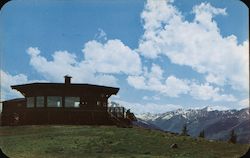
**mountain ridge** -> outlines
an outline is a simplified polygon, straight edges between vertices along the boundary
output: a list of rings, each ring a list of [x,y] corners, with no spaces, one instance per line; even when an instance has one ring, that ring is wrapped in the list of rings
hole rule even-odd
[[[150,113],[135,115],[140,119],[160,128],[165,131],[169,131],[177,133],[180,133],[185,123],[186,124],[190,135],[196,138],[203,129],[207,139],[220,140],[225,141],[229,139],[229,134],[231,130],[235,130],[239,143],[250,143],[250,122],[249,109],[247,108],[236,110],[235,109],[223,110],[212,109],[211,107],[207,107],[200,109],[179,109],[159,114],[152,114]]]

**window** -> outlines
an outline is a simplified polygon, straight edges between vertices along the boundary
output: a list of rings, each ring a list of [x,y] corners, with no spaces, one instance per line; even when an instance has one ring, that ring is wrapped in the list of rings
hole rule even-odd
[[[27,97],[27,107],[30,108],[34,107],[34,97]]]
[[[65,97],[65,107],[70,107],[79,108],[80,104],[80,97]]]
[[[36,99],[36,107],[44,107],[44,97],[42,96],[37,96]]]
[[[62,107],[62,97],[58,96],[48,96],[47,99],[47,107]]]

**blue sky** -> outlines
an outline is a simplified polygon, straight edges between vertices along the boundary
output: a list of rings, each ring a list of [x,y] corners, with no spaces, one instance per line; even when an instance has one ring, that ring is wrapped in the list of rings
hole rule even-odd
[[[0,17],[1,51],[1,100],[11,99],[21,95],[8,87],[13,84],[21,84],[29,82],[63,82],[63,75],[68,74],[73,76],[73,82],[88,83],[103,85],[115,86],[120,88],[118,96],[110,98],[137,112],[162,112],[179,108],[201,108],[209,105],[219,109],[243,108],[249,104],[248,60],[249,56],[248,17],[248,8],[241,2],[237,0],[177,0],[173,1],[113,0],[95,0],[91,1],[87,0],[82,1],[78,0],[68,1],[64,0],[38,1],[12,0],[1,9]]]

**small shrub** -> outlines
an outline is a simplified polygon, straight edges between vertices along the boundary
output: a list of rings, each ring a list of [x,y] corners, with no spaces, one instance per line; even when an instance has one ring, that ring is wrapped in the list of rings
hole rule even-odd
[[[148,155],[152,153],[149,151],[144,152],[145,155]]]
[[[185,124],[184,123],[183,128],[181,134],[181,135],[186,136],[188,135],[187,125]]]
[[[230,134],[230,137],[228,141],[229,143],[233,143],[233,144],[237,143],[237,136],[234,131],[233,129]]]
[[[203,129],[199,134],[200,139],[201,138],[205,138],[205,131]]]

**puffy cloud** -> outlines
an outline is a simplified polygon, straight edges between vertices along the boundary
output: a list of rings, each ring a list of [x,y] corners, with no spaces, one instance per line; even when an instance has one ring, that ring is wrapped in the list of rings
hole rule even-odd
[[[137,89],[144,89],[144,90],[148,88],[146,87],[145,82],[145,78],[142,76],[128,76],[127,80],[130,85]]]
[[[220,86],[223,86],[225,82],[225,78],[224,78],[220,75],[208,74],[205,78],[207,82],[212,83],[214,83]]]
[[[76,61],[76,56],[73,54],[68,53],[70,52],[64,51],[57,51],[52,55],[53,59],[52,61],[48,61],[45,57],[41,56],[41,54],[40,49],[31,47],[27,49],[27,53],[31,56],[30,62],[31,66],[32,66],[46,78],[50,80],[55,81],[62,80],[64,75],[69,74],[79,67],[77,64],[78,64]]]
[[[229,85],[233,88],[243,91],[248,91],[249,85],[249,74],[248,70],[249,64],[249,52],[248,50],[249,46],[248,41],[238,44],[237,37],[233,35],[224,37],[220,34],[220,30],[217,25],[216,21],[213,19],[215,15],[226,15],[226,9],[216,8],[207,3],[202,3],[193,7],[193,12],[195,16],[194,20],[190,22],[184,19],[181,13],[172,5],[171,1],[151,1],[149,0],[145,6],[144,10],[141,15],[141,17],[144,22],[144,27],[145,31],[139,43],[139,47],[137,50],[142,55],[148,58],[156,58],[160,55],[165,55],[175,64],[190,66],[194,70],[207,76],[206,78],[207,82],[214,83],[218,85]]]
[[[174,76],[170,76],[166,79],[165,84],[165,90],[164,88],[163,93],[167,94],[168,96],[177,97],[181,94],[185,94],[188,93],[189,89],[189,87],[187,81],[179,79]]]
[[[62,80],[64,75],[68,74],[72,76],[72,80],[75,82],[84,82],[96,84],[103,84],[111,86],[117,86],[117,80],[113,74],[118,74],[122,73],[127,74],[139,74],[141,70],[141,63],[139,55],[128,47],[123,44],[120,40],[110,40],[103,44],[94,40],[86,43],[83,50],[84,55],[84,59],[80,61],[76,61],[76,55],[67,51],[57,51],[51,56],[53,57],[51,61],[42,56],[40,50],[37,48],[31,47],[27,49],[27,53],[31,56],[30,63],[33,67],[47,79],[51,81],[58,81]]]
[[[137,51],[141,52],[144,56],[151,58],[156,58],[161,52],[161,47],[158,45],[164,44],[159,36],[164,25],[168,24],[170,20],[174,18],[172,17],[180,17],[179,13],[174,6],[169,4],[172,2],[167,0],[165,1],[152,1],[148,0],[145,6],[144,10],[141,14],[141,17],[144,22],[143,26],[145,31],[144,32],[143,36],[139,43],[139,47]]]
[[[137,89],[146,90],[157,92],[166,96],[173,97],[178,97],[182,94],[187,94],[198,100],[203,100],[224,101],[236,101],[236,98],[232,95],[228,94],[224,94],[221,92],[223,92],[220,88],[216,88],[209,84],[210,83],[200,84],[193,81],[182,79],[176,78],[174,75],[168,76],[164,81],[163,72],[159,65],[153,64],[150,71],[146,69],[144,69],[144,73],[142,75],[132,76],[128,76],[127,80],[129,84],[133,87]],[[148,97],[144,97],[143,100],[148,99]]]
[[[149,73],[148,71],[145,67],[142,75],[128,76],[127,80],[129,84],[138,89],[150,90],[157,91],[161,91],[162,87],[161,81],[163,77],[163,71],[158,65],[154,64],[153,64],[151,68],[151,70]]]
[[[216,8],[212,6],[208,3],[202,3],[199,5],[197,5],[193,7],[193,13],[195,13],[195,17],[194,21],[198,23],[203,27],[208,29],[211,30],[217,30],[218,28],[216,22],[215,22],[212,20],[215,15],[227,15],[226,10],[225,8],[221,9],[222,8]]]
[[[117,40],[110,40],[103,44],[94,40],[95,41],[90,41],[86,43],[83,50],[85,59],[86,63],[87,62],[94,67],[96,71],[103,73],[116,73],[135,74],[139,74],[141,71],[141,61],[139,56],[135,51],[131,50],[128,46],[124,45],[121,41],[116,39]]]
[[[221,94],[221,89],[217,88],[215,88],[208,83],[197,85],[199,84],[193,83],[190,86],[190,95],[194,98],[200,100],[211,100],[209,99],[216,101],[222,101],[220,100],[227,101],[236,101],[236,98],[232,95],[225,94]]]
[[[12,75],[7,72],[0,70],[1,80],[1,101],[12,98],[21,97],[22,97],[21,93],[15,90],[12,90],[10,86],[13,85],[24,84],[34,82],[47,82],[44,80],[28,80],[28,77],[26,75],[22,74]]]
[[[26,83],[27,81],[28,80],[26,75],[22,74],[15,75],[13,76],[8,73],[7,73],[2,70],[0,71],[1,73],[1,101],[8,99],[6,98],[17,97],[21,97],[22,95],[18,92],[14,90],[12,90],[10,86],[13,85],[19,84],[22,83]]]
[[[114,76],[106,74],[101,73],[97,73],[95,69],[86,61],[77,62],[76,60],[76,56],[66,51],[57,51],[52,55],[53,57],[52,61],[48,61],[45,57],[41,56],[38,48],[30,48],[26,51],[31,55],[30,63],[35,69],[37,71],[48,80],[51,81],[61,81],[63,80],[63,76],[67,74],[73,76],[72,81],[75,82],[83,82],[95,84],[103,84],[111,86],[113,86],[117,85],[117,80]]]
[[[164,81],[163,72],[163,71],[160,66],[156,65],[157,64],[152,64],[151,70],[149,72],[145,67],[142,75],[132,76],[128,76],[127,80],[129,84],[130,85],[137,89],[148,90],[158,92],[163,94],[164,95],[172,97],[177,97],[181,94],[186,94],[189,90],[188,84],[187,81],[178,79],[174,76],[170,76],[166,79]]]

